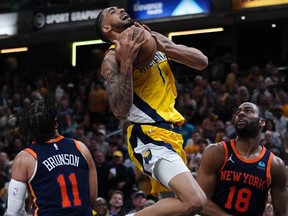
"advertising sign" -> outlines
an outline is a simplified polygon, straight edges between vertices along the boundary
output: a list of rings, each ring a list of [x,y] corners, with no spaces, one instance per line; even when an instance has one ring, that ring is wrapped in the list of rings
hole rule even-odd
[[[175,0],[171,1],[163,0],[128,0],[128,11],[130,15],[133,19],[143,20],[144,19],[151,19],[167,17],[175,16],[179,16],[195,14],[209,13],[211,10],[211,4],[210,0]]]
[[[94,9],[90,10],[86,10],[70,11],[64,12],[66,11],[60,12],[38,12],[34,14],[34,24],[35,28],[40,29],[44,28],[46,26],[50,26],[58,24],[73,23],[82,22],[84,21],[95,20],[101,9]]]
[[[233,9],[237,10],[238,9],[250,8],[259,7],[268,6],[284,4],[288,4],[288,0],[233,0]]]
[[[4,14],[0,14],[0,35],[16,35],[17,33],[17,26],[18,18],[17,13],[8,13]]]

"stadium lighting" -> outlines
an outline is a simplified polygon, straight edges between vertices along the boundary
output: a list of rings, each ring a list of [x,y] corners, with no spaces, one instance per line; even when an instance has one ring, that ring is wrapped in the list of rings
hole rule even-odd
[[[196,34],[209,33],[216,32],[220,32],[225,30],[221,27],[217,27],[219,28],[210,28],[204,29],[190,30],[186,31],[172,32],[169,33],[168,36],[169,39],[172,40],[172,37],[175,36],[187,35]]]
[[[76,66],[77,57],[76,55],[77,51],[77,47],[80,46],[91,45],[96,44],[100,44],[105,43],[101,40],[88,40],[90,41],[86,41],[74,42],[72,45],[72,66]]]
[[[0,51],[1,54],[9,53],[22,52],[28,51],[28,48],[26,47],[21,47],[17,48],[13,48],[3,49]]]

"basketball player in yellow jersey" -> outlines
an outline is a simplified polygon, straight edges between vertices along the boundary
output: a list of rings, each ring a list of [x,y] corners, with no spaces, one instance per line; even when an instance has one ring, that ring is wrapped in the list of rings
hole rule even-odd
[[[171,215],[192,215],[199,212],[203,207],[206,201],[206,196],[193,177],[186,165],[186,161],[185,154],[182,148],[183,139],[177,128],[184,122],[184,118],[174,107],[175,101],[177,94],[173,75],[168,63],[167,58],[199,70],[204,69],[208,63],[207,57],[200,51],[194,48],[184,46],[175,44],[163,35],[155,32],[151,32],[157,43],[157,52],[153,61],[148,65],[140,69],[133,68],[133,63],[142,44],[146,42],[141,36],[144,32],[144,29],[151,31],[147,26],[142,26],[131,19],[124,9],[115,7],[110,7],[101,11],[95,22],[96,30],[103,40],[114,44],[107,52],[102,63],[101,72],[108,85],[108,92],[111,110],[118,119],[128,119],[131,123],[127,130],[129,154],[136,166],[142,170],[153,179],[152,188],[152,193],[157,194],[162,191],[169,190],[175,192],[175,197],[162,199],[150,207],[135,213],[136,216]],[[130,27],[133,25],[143,28],[132,38],[133,31]]]

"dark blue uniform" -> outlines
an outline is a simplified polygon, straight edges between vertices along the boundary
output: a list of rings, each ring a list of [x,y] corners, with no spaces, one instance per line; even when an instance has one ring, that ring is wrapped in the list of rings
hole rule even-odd
[[[89,170],[87,162],[80,151],[78,147],[77,141],[60,136],[47,143],[34,143],[28,148],[24,150],[28,152],[37,159],[37,164],[36,171],[29,182],[29,187],[33,200],[34,216],[61,216],[65,215],[74,216],[88,216],[92,215],[92,209],[90,201],[89,180]]]
[[[219,206],[227,212],[235,216],[262,216],[267,200],[268,191],[271,181],[270,172],[273,154],[264,147],[258,157],[251,160],[248,160],[242,157],[239,154],[235,146],[234,139],[227,143],[222,142],[225,154],[225,160],[223,165],[219,171],[217,178],[217,184],[215,190],[214,196],[212,200]]]

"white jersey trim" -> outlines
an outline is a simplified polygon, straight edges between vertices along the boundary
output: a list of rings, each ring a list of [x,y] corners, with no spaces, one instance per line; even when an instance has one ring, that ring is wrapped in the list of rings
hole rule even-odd
[[[128,116],[128,120],[135,123],[155,123],[155,120],[154,120],[145,113],[138,108],[137,108],[133,103],[132,106],[130,110],[130,115]]]

